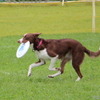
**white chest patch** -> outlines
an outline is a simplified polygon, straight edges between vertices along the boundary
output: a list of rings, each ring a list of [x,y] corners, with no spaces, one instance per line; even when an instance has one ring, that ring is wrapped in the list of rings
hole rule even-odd
[[[48,60],[54,57],[50,57],[48,54],[46,49],[43,50],[37,51],[35,51],[35,52],[38,58],[45,60]]]

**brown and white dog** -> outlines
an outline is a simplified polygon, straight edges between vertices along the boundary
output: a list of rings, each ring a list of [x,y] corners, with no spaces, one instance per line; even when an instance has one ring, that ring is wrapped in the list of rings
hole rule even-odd
[[[58,72],[52,75],[47,76],[50,78],[52,78],[61,74],[64,72],[64,68],[66,63],[71,60],[72,60],[72,65],[78,75],[78,78],[75,80],[78,81],[83,77],[80,71],[80,65],[82,62],[84,58],[85,52],[88,56],[92,57],[96,57],[100,55],[100,50],[96,52],[93,52],[89,50],[85,47],[79,42],[75,40],[71,39],[43,39],[38,37],[41,33],[28,33],[26,34],[17,42],[22,43],[26,43],[28,41],[31,43],[29,44],[33,44],[33,47],[32,47],[36,54],[39,60],[38,62],[34,63],[29,66],[28,75],[29,76],[30,76],[32,72],[32,68],[37,67],[41,65],[45,64],[46,59],[47,60],[50,60],[51,62],[49,66],[49,70],[58,71]],[[55,63],[58,59],[62,59],[61,60],[60,68],[54,68]]]

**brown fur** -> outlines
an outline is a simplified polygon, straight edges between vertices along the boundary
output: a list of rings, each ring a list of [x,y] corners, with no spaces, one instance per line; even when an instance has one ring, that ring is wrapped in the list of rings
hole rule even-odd
[[[72,65],[79,77],[81,78],[83,77],[80,71],[80,66],[83,61],[85,54],[85,52],[88,56],[93,57],[98,57],[100,54],[100,50],[96,52],[93,52],[89,50],[85,47],[78,41],[73,39],[44,39],[37,37],[41,34],[39,33],[34,33],[36,34],[29,33],[27,34],[23,37],[23,41],[21,42],[25,43],[26,41],[30,41],[31,45],[32,43],[34,44],[33,49],[38,51],[42,50],[46,48],[47,52],[50,57],[54,57],[58,55],[58,59],[61,59],[61,65],[60,67],[62,68],[57,69],[61,71],[62,74],[64,71],[64,67],[67,62],[71,60],[72,60]],[[40,46],[39,44],[41,40],[42,42],[42,43]]]

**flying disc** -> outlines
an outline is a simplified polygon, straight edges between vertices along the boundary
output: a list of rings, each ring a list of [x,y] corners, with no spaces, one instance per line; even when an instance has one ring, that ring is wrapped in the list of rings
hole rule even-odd
[[[25,43],[21,43],[17,50],[16,55],[17,58],[20,58],[25,55],[28,50],[30,46],[30,42],[29,41]]]

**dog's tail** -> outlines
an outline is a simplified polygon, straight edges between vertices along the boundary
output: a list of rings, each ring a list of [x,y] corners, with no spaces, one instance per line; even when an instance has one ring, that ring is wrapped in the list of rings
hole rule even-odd
[[[100,56],[100,47],[99,50],[97,52],[93,52],[84,47],[84,52],[90,56],[91,57],[96,57]]]

